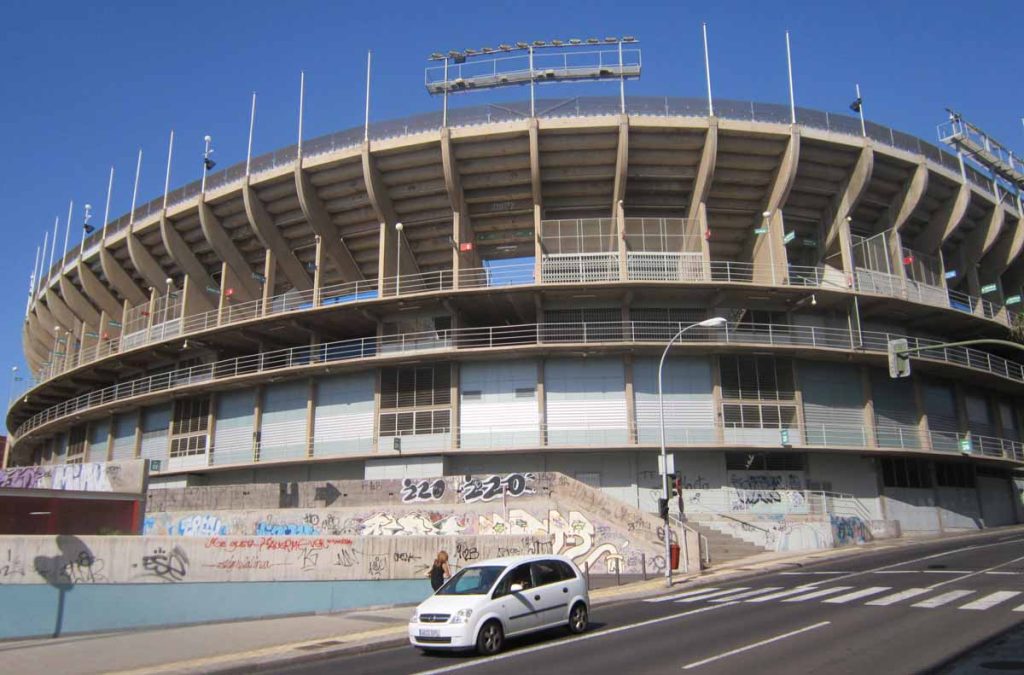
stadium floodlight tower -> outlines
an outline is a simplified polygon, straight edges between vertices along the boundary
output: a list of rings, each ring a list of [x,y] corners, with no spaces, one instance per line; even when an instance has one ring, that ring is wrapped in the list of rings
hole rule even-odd
[[[1017,193],[1018,199],[1024,188],[1024,160],[976,126],[964,119],[960,113],[947,108],[949,119],[938,127],[938,135],[940,140],[956,149],[959,153],[968,155],[992,173],[995,178],[1001,179],[1013,187],[1007,191]]]
[[[425,85],[429,94],[444,96],[443,126],[447,126],[448,94],[529,84],[531,117],[535,116],[535,84],[580,81],[618,80],[620,87],[620,110],[625,113],[624,80],[639,78],[641,71],[641,54],[636,37],[624,36],[597,38],[521,42],[477,49],[453,50],[446,53],[436,52],[430,55],[430,61],[443,63],[426,67]]]

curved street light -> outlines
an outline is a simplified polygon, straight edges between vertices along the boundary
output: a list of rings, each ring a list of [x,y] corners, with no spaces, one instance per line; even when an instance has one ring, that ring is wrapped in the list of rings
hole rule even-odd
[[[687,331],[696,327],[708,328],[721,326],[727,324],[727,320],[722,317],[714,317],[682,327],[669,341],[662,354],[658,370],[658,387],[661,457],[663,485],[663,494],[667,505],[669,497],[669,490],[667,462],[663,391],[663,369],[666,358],[672,345]],[[672,583],[671,550],[671,540],[668,515],[667,511],[664,517],[666,578],[667,587],[671,587]],[[682,536],[685,538],[685,531]]]

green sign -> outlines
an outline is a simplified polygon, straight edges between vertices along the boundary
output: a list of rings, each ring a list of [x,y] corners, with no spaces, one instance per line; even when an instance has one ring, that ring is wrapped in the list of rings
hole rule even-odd
[[[787,244],[791,242],[795,239],[796,235],[795,231],[791,231],[786,233],[784,237],[784,244]]]
[[[1019,304],[1021,301],[1021,295],[1013,295],[1006,298],[1005,303],[1006,305]]]
[[[122,326],[121,322],[113,320],[109,320],[111,321],[108,321],[109,326],[114,327],[120,327]]]
[[[789,430],[783,427],[780,431],[781,441],[781,445],[786,446],[790,445]]]
[[[811,248],[815,248],[819,245],[815,238],[804,238],[800,242],[806,247]]]
[[[963,438],[959,441],[960,451],[963,453],[972,453],[972,442],[970,436]]]
[[[981,287],[981,293],[986,294],[996,292],[998,288],[996,284],[988,284]]]
[[[758,235],[765,234],[768,232],[768,228],[764,227],[760,228],[755,228],[754,233]]]

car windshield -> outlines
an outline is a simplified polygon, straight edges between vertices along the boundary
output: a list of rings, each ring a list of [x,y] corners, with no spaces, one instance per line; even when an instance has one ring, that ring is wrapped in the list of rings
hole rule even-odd
[[[499,566],[483,566],[466,568],[457,573],[441,588],[437,591],[437,595],[482,595],[488,593],[501,573],[506,568]]]

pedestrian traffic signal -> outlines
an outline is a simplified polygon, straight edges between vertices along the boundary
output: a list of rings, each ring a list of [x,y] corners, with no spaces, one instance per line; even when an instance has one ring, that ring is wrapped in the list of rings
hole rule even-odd
[[[668,520],[669,510],[669,506],[668,499],[661,497],[658,500],[658,510],[660,518],[664,520]]]
[[[907,352],[908,348],[908,341],[905,339],[888,340],[888,356],[889,374],[891,378],[897,378],[908,377],[911,373],[910,358]]]

